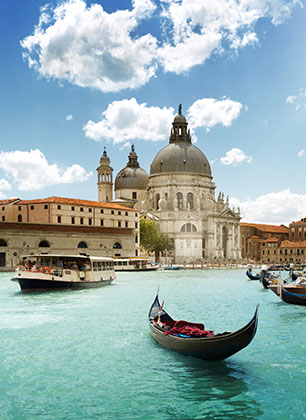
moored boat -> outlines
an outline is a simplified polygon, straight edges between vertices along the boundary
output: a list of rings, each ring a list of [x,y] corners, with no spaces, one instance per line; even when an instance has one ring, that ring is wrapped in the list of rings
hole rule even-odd
[[[259,274],[253,275],[251,271],[248,270],[246,273],[246,274],[250,281],[251,280],[257,280],[257,281],[261,279],[261,275]]]
[[[37,255],[31,255],[23,256],[21,261],[15,271],[12,281],[18,282],[23,293],[29,292],[74,289],[80,289],[98,287],[110,284],[116,277],[113,264],[113,259],[105,257],[95,257],[87,255],[73,255],[51,254],[39,254]]]
[[[286,290],[285,290],[283,286],[281,286],[280,292],[280,296],[281,300],[285,302],[285,303],[299,305],[306,306],[306,294],[299,294],[290,292]]]
[[[170,265],[171,266],[166,266],[162,268],[165,270],[170,270],[168,271],[175,270],[180,270],[181,268],[180,266],[176,266]]]
[[[296,294],[306,294],[306,284],[299,284],[301,285],[293,284],[284,284],[283,287],[285,291]],[[280,291],[281,285],[279,284],[271,284],[273,285],[269,285],[268,288],[269,289],[277,295],[279,296],[280,295]]]
[[[125,258],[121,257],[114,257],[114,267],[115,271],[155,271],[159,269],[159,265],[155,263],[152,262],[150,257],[145,256],[142,256],[138,257],[129,257]]]
[[[154,340],[166,348],[187,355],[210,361],[222,360],[227,358],[238,352],[250,344],[256,333],[258,321],[258,304],[254,315],[250,322],[240,329],[234,332],[227,332],[216,334],[212,331],[206,331],[203,324],[184,321],[176,321],[170,317],[160,304],[159,299],[157,295],[150,309],[148,316],[151,334]]]

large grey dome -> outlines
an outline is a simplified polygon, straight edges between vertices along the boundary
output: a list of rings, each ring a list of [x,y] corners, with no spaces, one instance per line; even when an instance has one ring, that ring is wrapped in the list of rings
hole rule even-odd
[[[139,166],[137,159],[137,155],[134,148],[134,145],[132,145],[130,154],[129,155],[129,160],[126,167],[121,170],[117,175],[115,181],[115,191],[123,189],[131,189],[138,190],[147,188],[149,177],[146,171]]]
[[[170,143],[158,152],[151,165],[150,170],[150,175],[165,173],[190,173],[212,177],[210,165],[206,157],[201,150],[190,143],[180,142],[177,143]]]
[[[206,157],[201,150],[194,146],[191,142],[190,130],[187,128],[188,124],[185,117],[181,113],[181,104],[179,107],[179,113],[175,116],[169,138],[169,144],[159,151],[152,163],[150,169],[150,175],[153,175],[163,173],[190,173],[212,177],[210,165]]]

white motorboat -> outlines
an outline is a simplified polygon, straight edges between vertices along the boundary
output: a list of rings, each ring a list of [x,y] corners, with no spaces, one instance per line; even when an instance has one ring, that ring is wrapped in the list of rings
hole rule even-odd
[[[150,257],[145,256],[142,256],[138,257],[129,257],[125,258],[121,257],[114,257],[114,267],[115,271],[155,271],[159,269],[159,265],[157,264],[152,263]]]

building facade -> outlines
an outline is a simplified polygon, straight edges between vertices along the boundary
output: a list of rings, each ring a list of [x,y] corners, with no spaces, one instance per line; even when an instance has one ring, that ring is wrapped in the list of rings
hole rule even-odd
[[[169,138],[169,144],[159,151],[152,161],[149,176],[139,165],[133,145],[127,166],[118,173],[115,180],[115,201],[121,200],[121,203],[134,201],[134,208],[140,211],[141,215],[150,214],[150,218],[154,219],[160,231],[173,239],[175,247],[171,254],[174,263],[189,263],[201,259],[215,259],[236,260],[240,259],[240,215],[239,210],[230,209],[228,199],[224,200],[224,194],[220,193],[216,200],[215,195],[215,188],[210,165],[206,157],[201,150],[192,144],[190,132],[186,119],[179,110],[179,114],[175,116]]]
[[[73,255],[82,252],[97,256],[139,256],[139,214],[136,210],[114,203],[72,199],[60,197],[50,197],[45,199],[29,200],[0,200],[0,268],[13,268],[22,254],[31,254],[43,252],[54,253],[68,253]]]
[[[242,258],[248,261],[262,261],[263,254],[261,249],[269,243],[274,245],[275,247],[275,243],[279,244],[283,240],[289,240],[289,230],[287,226],[281,225],[272,225],[252,223],[244,223],[240,223],[241,243],[241,254]]]

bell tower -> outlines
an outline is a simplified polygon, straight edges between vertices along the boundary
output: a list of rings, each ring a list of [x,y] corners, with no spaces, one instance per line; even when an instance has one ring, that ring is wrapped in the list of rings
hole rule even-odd
[[[113,169],[110,165],[110,160],[107,154],[105,146],[104,148],[103,154],[100,159],[100,165],[97,169],[98,181],[97,183],[98,187],[98,202],[107,202],[112,200],[113,196]]]

